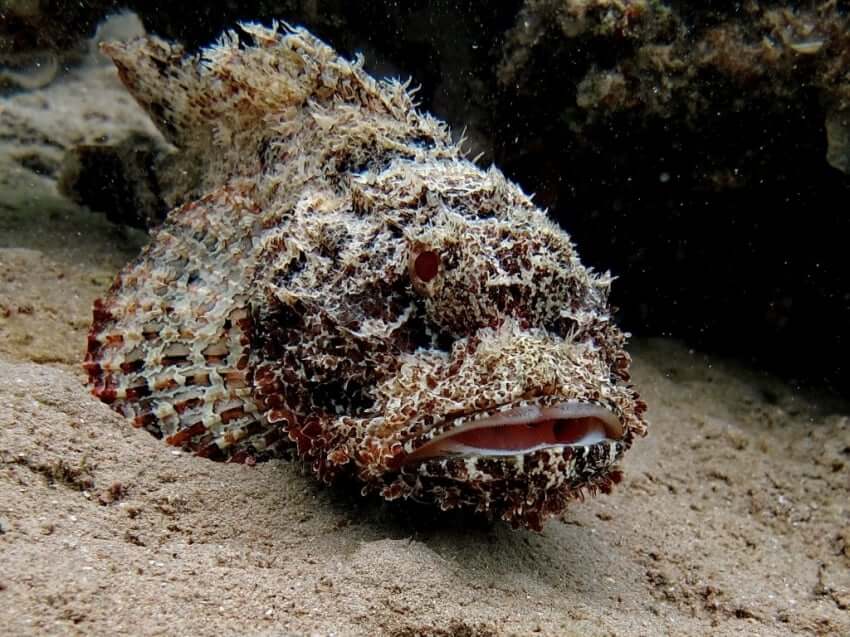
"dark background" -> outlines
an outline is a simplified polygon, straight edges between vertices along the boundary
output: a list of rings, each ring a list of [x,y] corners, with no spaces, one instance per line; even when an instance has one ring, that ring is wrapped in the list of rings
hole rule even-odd
[[[694,348],[740,359],[755,368],[779,374],[795,384],[849,396],[850,380],[850,284],[847,243],[850,238],[850,177],[827,164],[822,95],[804,80],[778,96],[724,85],[723,79],[704,77],[715,106],[695,118],[632,112],[609,115],[578,129],[571,120],[577,84],[590,65],[613,65],[637,45],[629,40],[614,46],[604,37],[590,34],[568,41],[555,29],[534,46],[520,83],[501,82],[498,69],[505,59],[508,34],[517,22],[522,2],[304,2],[219,2],[193,6],[157,0],[129,2],[149,31],[185,42],[191,48],[210,43],[221,30],[243,19],[267,22],[274,18],[306,26],[346,55],[364,52],[371,72],[413,77],[422,107],[447,120],[456,132],[466,127],[472,154],[483,152],[482,163],[495,163],[546,208],[573,237],[586,264],[617,274],[612,299],[624,328],[639,336],[671,336]],[[99,18],[120,5],[110,2],[71,3],[47,2],[45,12],[67,16],[62,26],[0,13],[0,32],[12,48],[68,46],[75,34],[91,34]],[[690,18],[696,31],[707,23],[739,19],[739,3],[704,3]],[[735,108],[725,104],[734,93]]]

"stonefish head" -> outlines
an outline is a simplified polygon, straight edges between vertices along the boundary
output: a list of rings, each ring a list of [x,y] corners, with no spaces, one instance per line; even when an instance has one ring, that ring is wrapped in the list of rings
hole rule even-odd
[[[467,507],[535,529],[585,491],[606,490],[620,477],[615,465],[644,429],[644,404],[630,385],[623,333],[610,320],[607,296],[611,278],[583,268],[567,235],[496,169],[483,170],[467,159],[444,125],[416,109],[404,85],[376,80],[305,31],[244,25],[196,57],[156,38],[103,47],[117,65],[121,79],[181,153],[174,169],[185,181],[186,204],[172,210],[139,259],[122,270],[105,300],[96,303],[85,365],[95,395],[168,443],[217,459],[250,462],[271,457],[292,446],[325,482],[351,475],[387,499],[404,498],[434,502],[442,508]]]

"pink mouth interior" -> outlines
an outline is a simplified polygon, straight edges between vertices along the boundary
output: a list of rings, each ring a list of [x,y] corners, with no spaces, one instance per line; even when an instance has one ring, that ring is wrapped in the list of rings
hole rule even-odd
[[[613,414],[601,408],[584,405],[569,405],[541,410],[535,407],[515,410],[476,422],[469,423],[435,438],[418,449],[406,458],[407,462],[428,458],[461,455],[498,456],[524,454],[548,447],[591,445],[602,441],[621,438],[623,434],[622,426]],[[550,417],[554,415],[568,417]]]
[[[601,434],[601,438],[605,437],[605,426],[598,418],[577,418],[569,420],[547,420],[530,424],[508,425],[475,429],[452,436],[445,440],[467,446],[488,449],[512,451],[544,445],[550,446],[576,444],[589,435],[595,433]]]

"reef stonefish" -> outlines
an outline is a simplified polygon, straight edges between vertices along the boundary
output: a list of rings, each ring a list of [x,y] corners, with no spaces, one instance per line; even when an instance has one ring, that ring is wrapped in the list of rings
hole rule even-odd
[[[612,323],[607,300],[611,279],[582,266],[568,236],[496,169],[483,170],[469,160],[443,123],[418,110],[404,83],[377,80],[305,30],[244,24],[196,56],[154,37],[102,47],[118,67],[120,78],[179,152],[192,201],[171,211],[142,254],[119,274],[104,301],[96,301],[85,365],[94,395],[167,443],[213,459],[255,462],[293,448],[323,482],[354,476],[365,492],[476,510],[534,530],[584,492],[607,491],[620,475],[616,465],[637,436],[645,434],[644,405],[630,384],[624,334]]]

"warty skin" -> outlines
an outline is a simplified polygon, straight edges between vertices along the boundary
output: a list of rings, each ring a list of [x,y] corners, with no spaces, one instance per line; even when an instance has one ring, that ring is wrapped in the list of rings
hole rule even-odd
[[[568,236],[496,169],[483,170],[468,160],[443,123],[417,110],[405,84],[376,80],[306,31],[242,25],[199,55],[189,56],[180,47],[155,38],[105,46],[125,84],[180,153],[174,169],[185,175],[189,202],[171,212],[140,257],[121,271],[106,298],[96,304],[85,364],[94,394],[147,430],[174,445],[214,459],[251,462],[271,457],[292,446],[324,482],[354,475],[368,492],[435,503],[443,509],[465,507],[535,530],[582,493],[608,489],[620,476],[617,464],[636,437],[645,434],[644,405],[629,382],[625,336],[612,322],[607,300],[611,278],[583,267]],[[498,438],[541,436],[533,448]],[[580,437],[576,425],[596,432],[596,437]]]

